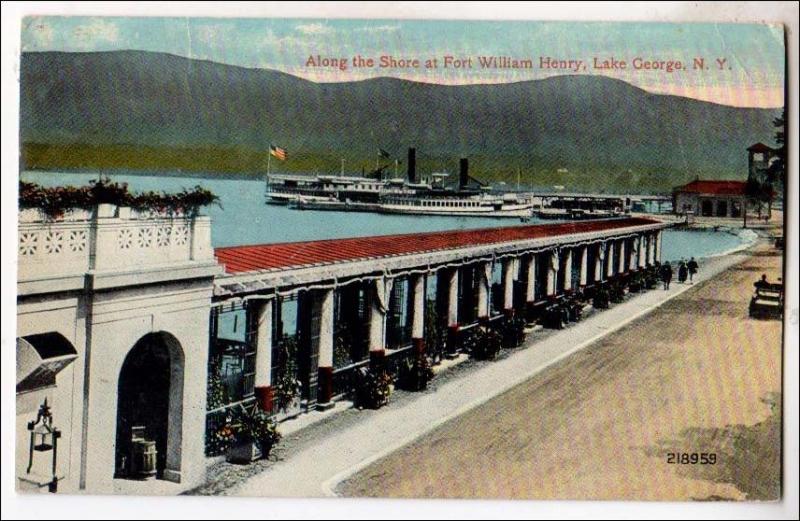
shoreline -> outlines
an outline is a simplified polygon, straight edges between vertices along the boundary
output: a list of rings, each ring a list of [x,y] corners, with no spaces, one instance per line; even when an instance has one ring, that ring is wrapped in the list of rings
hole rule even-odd
[[[65,168],[56,170],[44,169],[28,169],[19,171],[20,176],[25,174],[42,175],[56,175],[60,174],[75,175],[128,175],[138,177],[148,177],[155,178],[159,177],[218,180],[266,181],[266,172],[256,172],[250,173],[244,172],[184,171],[160,171],[97,169],[98,170],[84,169],[74,170]],[[324,172],[292,171],[290,172],[271,172],[270,175],[281,176],[285,175],[296,176],[338,176],[340,171]],[[533,192],[539,194],[555,195],[560,192],[548,186],[533,186],[521,184],[519,192]],[[620,189],[619,194],[637,196],[664,195],[664,192],[630,192]],[[361,176],[361,172],[353,172],[345,174],[349,176]],[[406,174],[402,171],[399,176],[405,178]],[[506,190],[512,192],[517,192],[517,190]],[[664,215],[662,214],[646,214],[650,215]]]

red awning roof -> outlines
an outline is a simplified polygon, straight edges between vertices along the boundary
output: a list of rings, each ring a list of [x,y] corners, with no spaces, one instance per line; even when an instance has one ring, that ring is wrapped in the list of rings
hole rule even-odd
[[[460,248],[598,231],[613,230],[660,223],[655,220],[643,218],[627,218],[537,225],[393,235],[270,244],[219,248],[215,249],[215,256],[229,274],[274,269],[283,269],[341,262],[347,262]]]
[[[696,180],[673,190],[676,192],[685,192],[716,195],[744,195],[745,191],[746,183],[742,181],[710,181]]]
[[[749,151],[756,152],[772,152],[774,149],[760,142],[750,146],[747,150]]]

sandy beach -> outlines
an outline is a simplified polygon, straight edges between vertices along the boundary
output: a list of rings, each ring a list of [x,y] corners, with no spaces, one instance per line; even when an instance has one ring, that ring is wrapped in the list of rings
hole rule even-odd
[[[742,262],[697,285],[648,314],[565,359],[513,389],[448,422],[410,444],[356,473],[335,489],[339,495],[420,498],[497,498],[677,500],[773,500],[780,497],[781,397],[781,322],[749,319],[748,306],[754,283],[764,272],[772,282],[782,276],[781,251],[762,243]],[[667,463],[669,452],[714,454],[715,465]]]

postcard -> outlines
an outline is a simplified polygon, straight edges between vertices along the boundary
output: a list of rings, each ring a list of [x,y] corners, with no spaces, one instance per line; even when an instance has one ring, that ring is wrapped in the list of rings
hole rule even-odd
[[[776,501],[782,498],[783,343],[787,148],[785,138],[786,54],[781,24],[569,22],[362,19],[28,16],[23,20],[20,65],[20,152],[16,301],[16,486],[18,493],[75,494],[675,501]]]

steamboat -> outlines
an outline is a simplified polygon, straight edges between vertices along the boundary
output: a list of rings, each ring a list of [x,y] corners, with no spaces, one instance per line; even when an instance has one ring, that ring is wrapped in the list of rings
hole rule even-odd
[[[439,172],[418,178],[416,170],[416,149],[410,148],[408,152],[407,178],[397,178],[383,179],[383,168],[379,168],[368,175],[358,176],[274,176],[269,179],[267,191],[268,204],[285,204],[294,209],[307,210],[359,211],[396,214],[456,216],[479,216],[529,218],[532,212],[532,202],[512,192],[495,192],[487,185],[469,175],[469,165],[467,157],[460,160],[457,187],[448,186],[449,173]]]

